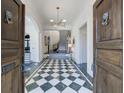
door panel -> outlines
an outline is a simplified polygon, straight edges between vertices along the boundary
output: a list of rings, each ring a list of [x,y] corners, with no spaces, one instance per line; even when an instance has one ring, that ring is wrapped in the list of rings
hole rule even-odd
[[[5,90],[6,90],[5,87],[5,74],[1,76],[1,91],[2,93],[6,93]]]
[[[97,69],[98,73],[97,80],[97,86],[96,93],[122,93],[122,81],[118,78],[111,74],[107,71],[106,70],[101,68],[102,67],[98,67],[98,71]],[[100,74],[101,73],[103,74]]]
[[[2,33],[2,39],[17,40],[19,39],[18,32],[19,34],[18,30],[19,26],[18,28],[19,24],[19,8],[20,8],[17,2],[16,4],[16,1],[10,0],[9,0],[3,0],[2,3],[4,7],[2,12],[4,15],[2,17],[2,22],[3,20],[2,25],[3,26]],[[7,23],[6,19],[7,21],[6,16],[7,12],[11,13],[10,14],[10,16],[13,16],[9,19],[12,21],[8,24]],[[8,33],[9,30],[10,33]]]
[[[112,25],[112,29],[113,29],[112,33],[112,37],[110,38],[115,39],[121,39],[122,37],[122,7],[121,3],[122,5],[122,0],[112,0],[112,22],[113,20]]]
[[[117,50],[119,51],[115,50],[108,50],[102,49],[98,49],[97,52],[97,56],[98,54],[97,58],[101,60],[107,61],[107,62],[118,66],[122,66],[122,51]]]
[[[3,50],[2,58],[11,57],[19,55],[19,49],[3,49],[2,52]]]
[[[94,93],[122,93],[122,89],[123,73],[123,60],[122,62],[123,56],[123,52],[122,27],[122,0],[97,0],[95,4],[94,5],[94,21],[93,19],[94,25],[94,62],[96,66],[96,73],[94,79]]]
[[[97,6],[96,11],[98,24],[98,28],[99,40],[97,41],[101,41],[113,39],[118,39],[122,38],[122,29],[121,31],[122,24],[121,20],[122,12],[121,13],[122,9],[122,6],[120,6],[121,4],[121,0],[114,0],[116,1],[112,0],[105,0],[101,1],[103,3],[101,3]],[[103,25],[102,23],[103,19],[102,21],[103,15],[106,13],[110,14],[109,15],[108,21],[108,25],[104,26]]]
[[[5,93],[23,93],[23,87],[22,87],[24,83],[23,80],[23,75],[20,68],[23,62],[23,58],[22,60],[24,54],[22,52],[24,48],[23,44],[24,32],[24,19],[25,18],[21,17],[25,15],[22,15],[24,11],[23,10],[23,5],[21,1],[19,0],[2,0],[1,2],[2,7],[1,12],[1,42],[1,63],[2,67],[1,71],[2,71],[1,77],[2,85],[1,83],[2,91],[0,92]]]
[[[19,67],[17,66],[14,70],[12,74],[14,77],[13,79],[12,77],[13,84],[12,82],[12,86],[15,86],[13,87],[12,87],[13,93],[18,93],[19,89],[19,85],[20,87],[19,82]]]
[[[111,11],[110,0],[104,0],[104,2],[103,2],[97,7],[100,7],[96,9],[97,12],[95,13],[99,13],[97,15],[98,20],[97,18],[98,24],[98,35],[99,39],[96,41],[100,41],[109,40],[111,36],[111,29],[112,31],[111,26],[111,20],[109,20],[109,23],[106,27],[102,25],[102,18],[104,13],[108,12],[110,16],[109,19],[111,19]]]

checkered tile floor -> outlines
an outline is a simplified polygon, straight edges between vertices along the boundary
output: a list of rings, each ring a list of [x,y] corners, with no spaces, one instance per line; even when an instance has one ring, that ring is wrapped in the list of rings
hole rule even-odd
[[[75,67],[69,60],[65,59],[47,59],[47,60],[34,75],[26,84],[25,87],[25,93],[92,93],[92,86],[90,84]]]

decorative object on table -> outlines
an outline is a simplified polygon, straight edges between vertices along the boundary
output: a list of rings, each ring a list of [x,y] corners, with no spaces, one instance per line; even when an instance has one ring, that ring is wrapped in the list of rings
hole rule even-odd
[[[31,69],[25,68],[26,63],[27,64],[30,64],[31,62],[30,58],[31,59],[30,44],[30,35],[26,34],[28,35],[25,35],[25,47],[24,60],[24,66],[23,66],[25,70],[26,71]]]
[[[25,37],[25,52],[30,52],[30,42],[29,44],[30,40],[30,35],[27,34]]]

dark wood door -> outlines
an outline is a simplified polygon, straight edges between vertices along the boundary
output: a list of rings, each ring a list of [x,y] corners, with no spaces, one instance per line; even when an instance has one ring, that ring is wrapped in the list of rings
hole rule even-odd
[[[21,69],[21,65],[23,62],[23,46],[24,28],[24,8],[23,8],[24,6],[21,1],[17,0],[2,0],[1,3],[2,3],[1,6],[1,63],[2,67],[1,71],[1,85],[2,93],[23,93],[23,75]]]
[[[122,89],[123,75],[122,71],[123,69],[122,54],[123,56],[122,49],[123,51],[122,37],[123,39],[122,32],[122,0],[97,0],[95,4],[94,5],[94,56],[96,67],[96,71],[94,81],[94,93],[122,93]]]

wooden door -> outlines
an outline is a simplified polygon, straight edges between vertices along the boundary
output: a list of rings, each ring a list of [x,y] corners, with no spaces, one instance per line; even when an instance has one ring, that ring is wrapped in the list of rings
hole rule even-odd
[[[21,1],[17,0],[2,0],[1,3],[2,3],[1,6],[2,6],[1,9],[1,66],[2,64],[1,72],[1,92],[4,93],[23,93],[23,75],[21,69],[21,65],[23,62],[23,46],[24,28],[24,8],[23,8],[24,6]]]
[[[123,72],[122,74],[123,66],[122,58],[123,52],[122,54],[123,46],[122,37],[123,39],[122,32],[122,0],[97,0],[95,4],[94,5],[94,59],[96,65],[96,69],[94,85],[94,93],[122,93],[123,77]]]

